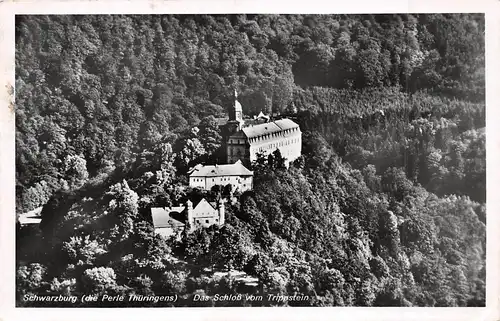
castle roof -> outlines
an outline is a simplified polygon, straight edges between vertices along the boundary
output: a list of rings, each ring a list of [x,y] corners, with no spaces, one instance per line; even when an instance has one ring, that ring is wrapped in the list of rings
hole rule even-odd
[[[247,169],[241,162],[242,161],[238,161],[234,164],[216,165],[211,165],[201,166],[195,167],[189,177],[207,177],[230,176],[249,176],[253,175],[253,172]]]
[[[246,127],[242,129],[246,137],[251,138],[279,132],[290,129],[295,128],[299,128],[298,124],[289,119],[282,119],[275,121],[261,124],[249,127]]]
[[[209,202],[204,198],[200,200],[193,209],[195,211],[205,208],[206,208],[209,206],[212,208],[209,210],[216,210],[218,207],[216,202]]]

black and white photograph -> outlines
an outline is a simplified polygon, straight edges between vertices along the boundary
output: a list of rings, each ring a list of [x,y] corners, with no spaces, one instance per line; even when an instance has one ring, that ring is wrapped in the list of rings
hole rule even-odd
[[[85,308],[302,307],[486,307],[486,32],[485,13],[402,13],[291,14],[243,13],[213,14],[15,14],[15,82],[14,87],[15,151],[15,233],[15,301],[16,308]]]

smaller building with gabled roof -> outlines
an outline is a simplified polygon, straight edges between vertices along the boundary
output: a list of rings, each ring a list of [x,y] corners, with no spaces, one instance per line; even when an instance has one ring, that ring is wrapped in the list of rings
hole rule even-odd
[[[206,190],[211,190],[212,187],[216,185],[226,186],[231,183],[232,190],[242,192],[253,189],[253,171],[248,170],[239,159],[234,164],[214,165],[198,165],[194,167],[188,172],[189,176],[189,186],[195,188]]]
[[[188,232],[191,232],[198,228],[204,227],[208,227],[214,224],[223,225],[225,221],[225,206],[223,198],[217,203],[209,202],[205,199],[201,199],[194,207],[192,202],[188,200],[185,205],[172,207],[155,207],[151,208],[151,215],[155,232],[165,237],[169,237],[174,236],[179,237],[185,229],[189,226]]]

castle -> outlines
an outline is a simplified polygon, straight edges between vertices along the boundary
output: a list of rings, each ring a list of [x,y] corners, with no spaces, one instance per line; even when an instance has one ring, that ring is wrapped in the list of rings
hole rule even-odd
[[[243,114],[242,107],[237,98],[237,94],[235,91],[235,101],[234,105],[229,111],[229,119],[227,123],[226,128],[229,134],[226,140],[226,147],[227,163],[231,164],[241,160],[244,164],[249,165],[256,160],[258,154],[268,155],[278,149],[286,160],[286,163],[292,162],[301,155],[302,135],[299,125],[289,119],[283,119],[272,121],[266,116],[261,113],[253,120],[243,120]]]
[[[253,172],[247,169],[244,164],[249,165],[256,160],[259,154],[267,155],[278,150],[285,159],[285,163],[288,164],[301,156],[302,134],[298,124],[289,119],[273,120],[262,113],[252,119],[243,119],[242,105],[237,101],[237,95],[235,91],[235,101],[229,112],[229,118],[225,125],[225,133],[227,160],[227,164],[221,165],[197,165],[189,170],[189,186],[209,191],[214,186],[219,185],[226,186],[230,184],[233,190],[241,192],[253,189]],[[183,229],[191,232],[200,227],[208,227],[214,224],[223,225],[225,218],[224,199],[214,203],[202,199],[195,207],[189,199],[184,206],[164,208],[150,208],[155,232],[166,237],[175,236],[179,238]]]
[[[151,208],[151,213],[154,229],[156,233],[166,237],[174,236],[179,237],[184,229],[188,226],[188,232],[191,232],[200,227],[208,227],[214,224],[223,225],[225,221],[225,203],[223,199],[219,200],[218,203],[209,202],[205,199],[203,199],[194,206],[189,199],[184,206],[168,207],[155,207]]]

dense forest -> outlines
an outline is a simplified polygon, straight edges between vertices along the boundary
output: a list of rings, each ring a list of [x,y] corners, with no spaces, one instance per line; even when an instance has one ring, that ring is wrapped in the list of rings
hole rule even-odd
[[[117,294],[178,295],[177,302],[126,302],[126,306],[260,305],[359,306],[485,306],[485,241],[486,207],[484,14],[400,14],[396,15],[286,15],[16,16],[16,206],[18,214],[42,207],[40,227],[17,225],[17,293],[19,306],[75,306],[67,302],[30,302],[22,299],[28,294],[49,295]],[[220,187],[207,192],[187,187],[186,169],[198,163],[220,163],[223,158],[223,135],[215,117],[227,117],[227,109],[234,104],[234,89],[247,117],[263,111],[275,117],[290,117],[300,124],[303,135],[303,156],[287,167],[278,151],[253,163],[255,191],[233,196]],[[149,211],[152,206],[168,206],[203,197],[237,199],[226,208],[226,224],[183,234],[182,239],[166,239],[154,234]],[[194,295],[266,294],[307,295],[306,301],[193,301]],[[239,270],[259,279],[257,286],[248,286],[219,271]],[[76,303],[82,306],[104,306],[105,303]]]

